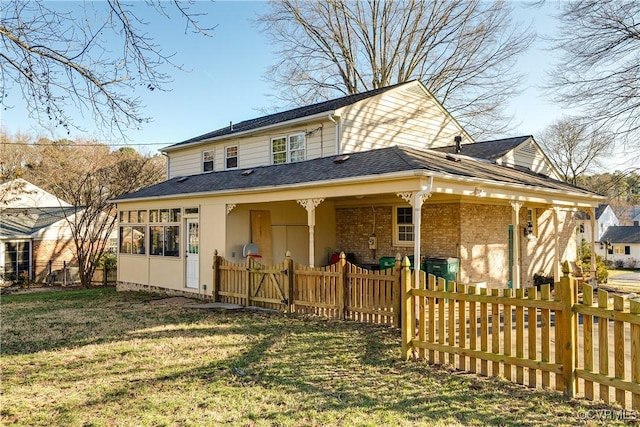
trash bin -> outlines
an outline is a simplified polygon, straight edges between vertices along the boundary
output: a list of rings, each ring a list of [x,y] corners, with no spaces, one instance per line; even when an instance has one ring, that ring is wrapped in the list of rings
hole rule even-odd
[[[395,264],[395,256],[393,257],[381,257],[379,261],[380,270],[388,269],[389,268],[393,268]],[[411,264],[411,269],[413,269],[413,263],[414,259],[413,255],[408,255],[409,260]]]
[[[457,274],[459,270],[459,258],[424,258],[422,265],[422,269],[428,273],[438,277],[446,279],[448,281],[457,281]]]

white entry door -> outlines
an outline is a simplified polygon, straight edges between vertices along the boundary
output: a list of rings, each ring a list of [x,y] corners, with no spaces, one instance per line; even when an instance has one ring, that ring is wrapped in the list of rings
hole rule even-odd
[[[187,244],[186,263],[186,287],[197,289],[199,286],[199,224],[197,219],[187,219],[186,224],[186,240]]]

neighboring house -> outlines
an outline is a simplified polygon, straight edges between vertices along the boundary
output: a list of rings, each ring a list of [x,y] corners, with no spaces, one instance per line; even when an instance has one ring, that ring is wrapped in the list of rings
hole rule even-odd
[[[61,269],[65,262],[72,262],[75,258],[75,251],[67,219],[72,209],[70,205],[38,187],[22,179],[17,179],[0,184],[0,281],[16,279],[20,277],[33,281],[45,282],[48,278],[50,264]]]
[[[620,263],[625,267],[634,268],[640,267],[640,226],[610,226],[602,237],[600,249],[605,259],[614,263],[614,265]],[[606,254],[603,253],[605,248],[608,249]]]
[[[630,221],[630,225],[636,226],[640,226],[640,206],[633,206],[630,211],[629,215]]]
[[[476,143],[420,83],[413,81],[242,122],[164,148],[168,161],[168,181],[116,198],[120,217],[120,240],[118,280],[121,287],[170,289],[183,292],[211,294],[213,251],[233,262],[243,262],[250,246],[265,264],[281,261],[288,250],[295,260],[314,266],[325,265],[333,251],[344,251],[355,258],[356,263],[369,266],[397,253],[458,260],[458,282],[484,282],[492,286],[529,286],[536,272],[559,275],[560,261],[576,259],[575,211],[593,211],[604,198],[549,177],[555,172],[530,136],[513,139],[504,151],[505,140]],[[436,151],[451,146],[463,145],[460,154]],[[485,148],[482,154],[471,155],[478,145]]]
[[[576,214],[576,230],[578,241],[578,243],[585,241],[588,243],[595,242],[598,244],[603,241],[603,236],[609,227],[615,226],[619,225],[619,221],[612,208],[606,204],[600,204],[595,210],[595,219],[593,231],[592,228],[591,216],[589,213],[581,211]],[[605,250],[596,245],[596,253],[604,256]]]

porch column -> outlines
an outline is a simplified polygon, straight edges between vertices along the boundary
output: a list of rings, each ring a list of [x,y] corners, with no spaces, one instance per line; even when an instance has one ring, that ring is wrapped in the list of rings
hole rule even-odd
[[[592,207],[588,209],[590,220],[591,235],[590,250],[590,263],[591,279],[591,283],[593,286],[597,286],[596,265],[595,241],[596,231],[596,227],[595,208]]]
[[[297,200],[297,202],[307,210],[308,216],[309,240],[309,266],[314,268],[315,260],[315,209],[320,203],[324,201],[324,198],[317,199],[305,199]]]
[[[520,264],[520,234],[522,231],[519,225],[519,211],[522,207],[523,203],[519,201],[511,201],[510,204],[513,209],[513,225],[514,223],[513,232],[513,257],[514,261],[513,270],[513,289],[521,289]]]
[[[553,212],[554,232],[554,266],[552,272],[554,277],[554,281],[559,282],[561,275],[560,261],[559,232],[559,217],[560,207],[552,207]]]

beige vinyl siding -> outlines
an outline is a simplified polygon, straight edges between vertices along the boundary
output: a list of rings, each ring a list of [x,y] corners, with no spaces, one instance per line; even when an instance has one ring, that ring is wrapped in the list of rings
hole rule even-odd
[[[543,154],[534,143],[529,140],[499,159],[498,163],[510,166],[520,166],[528,168],[534,172],[542,174],[558,180],[561,179],[545,159]]]
[[[271,165],[271,140],[276,137],[298,133],[311,133],[306,139],[306,159],[312,159],[336,154],[335,133],[335,124],[328,120],[324,122],[310,123],[303,126],[292,126],[274,129],[255,135],[240,138],[226,139],[207,144],[203,144],[168,153],[169,159],[169,178],[180,176],[197,174],[202,172],[202,152],[215,149],[214,171],[225,170],[225,147],[232,145],[238,145],[238,168],[242,169],[267,165]]]
[[[410,89],[399,92],[390,92],[368,99],[345,108],[341,113],[341,126],[342,130],[341,145],[341,152],[352,152],[363,151],[395,145],[402,145],[421,149],[452,145],[454,136],[459,135],[464,135],[464,131],[442,108],[438,103],[425,93]]]
[[[198,147],[199,148],[192,148],[170,153],[169,156],[169,166],[168,177],[169,179],[177,176],[181,176],[197,174],[202,172],[202,148]]]

